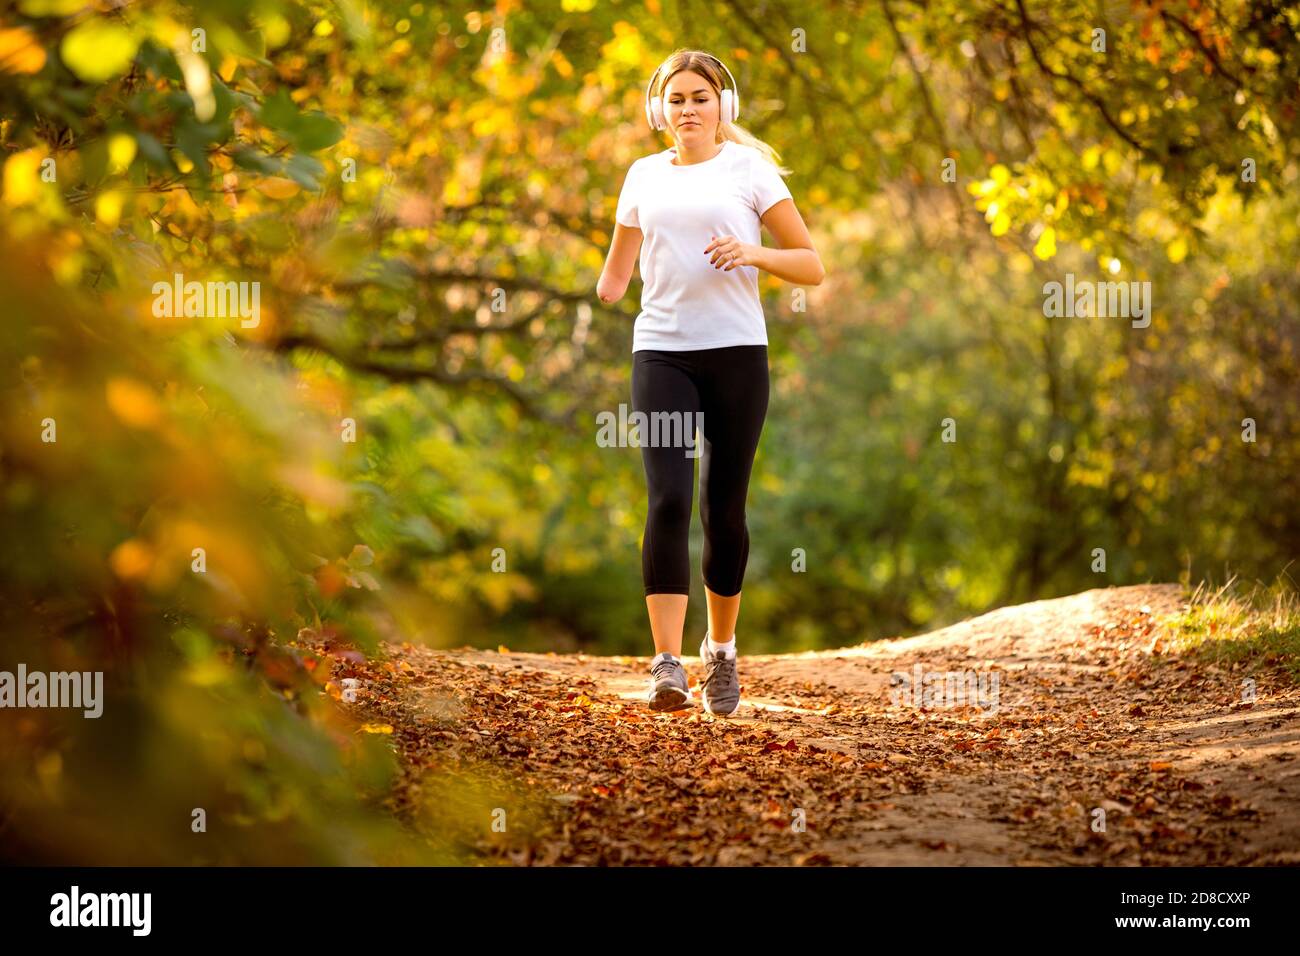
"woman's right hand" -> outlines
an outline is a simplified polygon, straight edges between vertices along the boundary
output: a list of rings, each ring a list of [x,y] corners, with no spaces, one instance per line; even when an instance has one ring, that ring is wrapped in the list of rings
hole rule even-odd
[[[610,251],[596,288],[597,295],[602,303],[609,304],[617,301],[623,297],[629,285],[642,239],[642,235],[640,229],[616,223]]]
[[[615,302],[621,298],[626,289],[627,282],[622,283],[622,289],[616,288],[617,283],[607,277],[603,274],[598,282],[596,292],[598,297],[602,303],[609,304]]]

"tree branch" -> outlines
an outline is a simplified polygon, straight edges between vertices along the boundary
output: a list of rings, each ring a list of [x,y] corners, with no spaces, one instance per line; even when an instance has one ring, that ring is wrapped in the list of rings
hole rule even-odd
[[[559,426],[572,426],[577,409],[576,405],[561,413],[551,413],[538,405],[536,396],[525,393],[512,380],[481,369],[475,369],[454,373],[438,365],[419,365],[393,364],[360,356],[310,333],[295,333],[278,338],[272,349],[279,354],[299,349],[313,350],[328,356],[353,371],[375,375],[394,383],[405,384],[429,382],[450,386],[463,386],[473,382],[486,382],[501,390],[527,414],[542,421]]]
[[[1058,72],[1049,67],[1043,60],[1034,42],[1032,34],[1035,29],[1041,29],[1031,21],[1025,8],[1023,0],[1014,0],[1024,29],[1024,36],[1032,57],[1041,71],[1053,78],[1066,81],[1076,88],[1085,99],[1094,106],[1110,128],[1127,143],[1152,161],[1163,165],[1163,159],[1138,140],[1120,125],[1112,116],[1104,101],[1089,90],[1084,82],[1066,71]]]

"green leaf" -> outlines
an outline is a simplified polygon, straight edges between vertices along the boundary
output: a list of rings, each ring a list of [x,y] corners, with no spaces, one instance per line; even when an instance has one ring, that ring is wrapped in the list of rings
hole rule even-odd
[[[183,74],[172,51],[160,45],[152,39],[148,39],[141,43],[137,56],[141,66],[156,73],[160,76],[178,83],[183,82]]]
[[[438,553],[447,547],[446,537],[433,524],[425,515],[409,515],[398,527],[406,538],[422,545],[431,553]]]
[[[66,104],[76,110],[83,112],[88,111],[95,94],[94,90],[82,87],[76,88],[67,88],[61,87],[55,90],[55,95]]]
[[[281,88],[263,101],[259,115],[259,120],[265,125],[277,130],[289,130],[296,121],[299,114],[287,91]]]
[[[106,140],[101,137],[86,145],[81,151],[82,159],[82,180],[89,186],[94,186],[102,179],[107,169],[108,159]]]
[[[210,176],[210,167],[207,157],[207,146],[211,139],[209,125],[186,120],[176,128],[176,138],[178,147],[193,163],[203,176]]]
[[[343,128],[341,124],[323,112],[312,111],[301,114],[293,132],[293,140],[298,148],[307,152],[312,152],[332,146],[343,137]]]
[[[170,169],[172,165],[170,158],[162,145],[157,138],[147,132],[136,131],[135,135],[141,155],[152,165],[165,169]]]
[[[232,157],[235,163],[240,167],[269,175],[281,175],[284,171],[284,161],[278,157],[269,156],[251,147],[241,146],[234,149]]]
[[[235,98],[232,92],[214,72],[212,76],[212,90],[216,107],[215,112],[210,122],[224,123],[228,120],[235,104]]]
[[[300,112],[285,90],[281,89],[265,99],[258,117],[262,123],[280,132],[298,149],[304,152],[313,152],[330,146],[342,139],[343,131],[342,125],[321,111]]]
[[[318,160],[304,154],[296,154],[284,165],[284,171],[287,175],[306,189],[315,191],[320,189],[319,177],[324,174],[324,167]]]

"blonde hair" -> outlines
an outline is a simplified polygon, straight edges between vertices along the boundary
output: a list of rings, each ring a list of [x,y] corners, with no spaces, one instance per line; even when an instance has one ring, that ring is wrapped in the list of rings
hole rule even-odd
[[[661,68],[655,85],[650,92],[651,97],[662,96],[668,82],[678,72],[691,71],[699,74],[705,78],[720,101],[721,92],[726,86],[726,75],[711,56],[704,51],[680,48],[672,53]],[[755,148],[768,161],[774,165],[782,176],[790,175],[793,171],[781,165],[777,151],[747,130],[724,117],[720,116],[717,142],[728,140]]]

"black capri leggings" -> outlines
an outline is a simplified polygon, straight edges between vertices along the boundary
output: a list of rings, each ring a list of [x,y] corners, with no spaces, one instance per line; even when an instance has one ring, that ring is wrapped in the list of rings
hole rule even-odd
[[[679,442],[665,444],[661,438],[669,429],[659,427],[660,443],[656,448],[645,429],[639,434],[648,492],[648,511],[642,551],[644,593],[690,594],[690,575],[688,539],[693,500],[694,457],[700,457],[701,518],[704,534],[702,562],[705,585],[717,595],[732,596],[740,592],[748,557],[749,537],[744,514],[749,478],[770,399],[767,345],[745,345],[686,351],[639,350],[633,353],[632,382],[633,410],[652,420],[655,412],[681,413],[678,421],[700,426],[702,447],[687,449]],[[694,446],[695,438],[688,434],[685,440]]]

